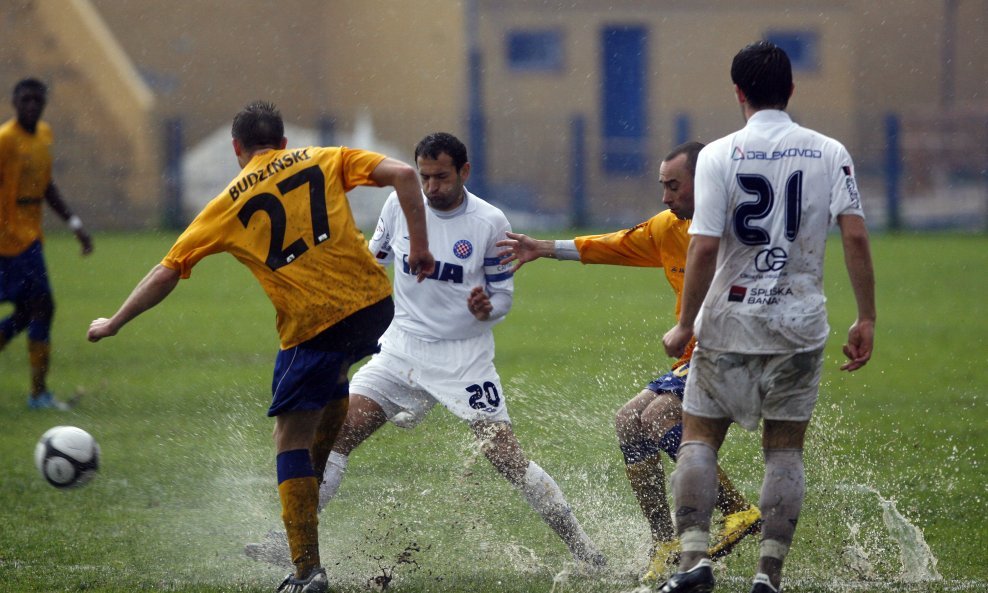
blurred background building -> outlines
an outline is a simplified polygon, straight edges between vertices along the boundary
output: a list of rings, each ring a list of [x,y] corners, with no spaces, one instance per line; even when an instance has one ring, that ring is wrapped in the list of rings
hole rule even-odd
[[[854,156],[870,219],[877,227],[987,227],[988,213],[988,0],[750,0],[746,2],[645,0],[285,0],[275,3],[258,0],[0,0],[0,81],[8,90],[22,76],[39,76],[52,87],[46,118],[55,128],[56,179],[73,206],[101,228],[142,228],[183,224],[237,172],[228,137],[232,115],[250,99],[272,99],[285,114],[290,144],[343,144],[374,149],[410,162],[414,143],[429,131],[451,131],[468,143],[474,174],[469,188],[508,210],[516,228],[529,229],[568,225],[610,226],[634,223],[661,209],[657,166],[671,147],[689,138],[708,142],[743,125],[729,79],[730,60],[745,43],[766,38],[786,48],[794,64],[796,91],[789,110],[797,121],[843,141]],[[381,196],[373,195],[360,215],[363,226],[371,225]],[[13,113],[7,101],[0,109],[4,119]]]

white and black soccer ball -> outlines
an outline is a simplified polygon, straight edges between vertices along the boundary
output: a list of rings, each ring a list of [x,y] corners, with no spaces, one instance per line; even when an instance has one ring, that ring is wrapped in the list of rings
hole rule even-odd
[[[85,430],[71,426],[57,426],[45,432],[37,443],[35,450],[35,465],[47,481],[56,488],[67,488],[80,486],[90,481],[95,475],[99,467],[100,448],[95,439]]]

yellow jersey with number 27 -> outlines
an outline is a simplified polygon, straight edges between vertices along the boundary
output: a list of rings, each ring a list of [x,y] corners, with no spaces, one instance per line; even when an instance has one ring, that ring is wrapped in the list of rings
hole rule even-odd
[[[181,278],[189,278],[192,267],[208,255],[227,251],[251,270],[275,307],[281,347],[287,349],[304,342],[352,314],[391,295],[391,285],[382,267],[377,264],[353,218],[345,192],[361,185],[375,185],[369,176],[385,157],[377,153],[343,147],[309,147],[265,152],[254,157],[220,195],[212,199],[179,237],[161,264],[180,273]]]

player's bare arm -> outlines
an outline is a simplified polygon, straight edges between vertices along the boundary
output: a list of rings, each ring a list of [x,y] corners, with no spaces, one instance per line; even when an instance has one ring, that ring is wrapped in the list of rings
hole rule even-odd
[[[408,224],[410,245],[408,260],[409,268],[415,271],[419,282],[431,275],[435,267],[435,260],[429,249],[425,213],[425,207],[422,197],[422,192],[417,173],[414,168],[396,159],[386,158],[371,173],[370,177],[378,186],[391,186],[395,188],[397,197]]]
[[[867,229],[863,218],[855,215],[840,215],[837,222],[840,228],[845,261],[858,309],[857,319],[849,329],[847,342],[843,345],[843,351],[849,360],[839,368],[850,372],[859,369],[869,361],[873,350],[874,328],[877,316],[874,292],[874,274]]]
[[[687,252],[687,260],[684,284],[682,306],[678,323],[663,336],[663,345],[668,356],[677,358],[683,355],[686,347],[693,336],[695,320],[708,291],[714,275],[720,238],[711,236],[694,235],[691,239]]]
[[[114,336],[126,323],[159,303],[171,293],[178,283],[180,278],[179,272],[158,264],[141,280],[115,314],[110,318],[99,318],[93,321],[89,328],[87,338],[92,342],[96,342],[105,337]]]
[[[519,233],[508,232],[505,239],[497,242],[496,246],[504,248],[499,254],[502,266],[516,261],[511,273],[517,272],[524,264],[542,257],[555,258],[555,240],[538,240]]]
[[[93,249],[92,241],[90,236],[83,226],[81,219],[77,216],[73,214],[62,198],[57,186],[53,183],[49,183],[45,191],[45,199],[53,210],[66,222],[74,233],[81,246],[83,256],[89,255]]]

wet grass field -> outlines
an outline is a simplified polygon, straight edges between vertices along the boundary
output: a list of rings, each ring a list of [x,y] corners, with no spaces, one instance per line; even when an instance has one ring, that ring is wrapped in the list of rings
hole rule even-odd
[[[89,320],[112,313],[139,279],[166,253],[174,234],[97,234],[93,256],[82,259],[71,236],[54,234],[45,245],[57,303],[51,388],[60,398],[83,393],[79,407],[68,413],[27,410],[27,354],[23,336],[0,353],[0,591],[273,591],[286,571],[250,561],[242,553],[243,543],[257,540],[280,522],[267,404],[276,345],[273,309],[249,273],[227,255],[206,259],[169,299],[99,345],[85,342]],[[353,454],[339,496],[320,517],[322,555],[335,591],[428,591],[635,592],[648,548],[647,528],[628,486],[613,431],[613,412],[671,362],[661,353],[661,336],[672,323],[674,299],[660,271],[545,261],[526,266],[517,277],[514,310],[497,329],[497,362],[517,434],[526,452],[558,481],[584,526],[611,561],[603,575],[584,575],[572,564],[564,546],[478,452],[468,428],[440,409],[413,431],[387,426]],[[830,244],[827,284],[832,330],[820,399],[805,455],[808,491],[783,585],[787,593],[843,591],[985,591],[988,587],[984,550],[988,544],[986,473],[988,358],[988,238],[981,235],[875,235],[879,317],[875,358],[854,375],[839,373],[840,347],[855,310],[837,241]],[[78,490],[57,491],[40,478],[31,460],[35,441],[48,427],[73,424],[92,432],[103,448],[102,468],[95,481]],[[762,478],[758,435],[732,428],[721,462],[747,497],[756,500]],[[720,591],[747,591],[757,554],[756,541],[745,542],[716,568]]]

